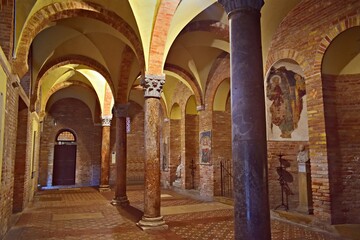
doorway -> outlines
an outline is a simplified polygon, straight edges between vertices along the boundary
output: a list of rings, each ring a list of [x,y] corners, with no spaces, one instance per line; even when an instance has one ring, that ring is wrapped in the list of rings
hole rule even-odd
[[[53,186],[60,185],[75,185],[76,154],[77,148],[75,135],[69,130],[63,130],[57,135],[56,142],[54,150],[54,155],[53,178]]]

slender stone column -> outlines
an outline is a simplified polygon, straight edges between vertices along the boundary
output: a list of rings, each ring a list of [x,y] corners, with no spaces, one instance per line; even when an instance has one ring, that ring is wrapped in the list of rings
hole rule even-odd
[[[163,85],[165,82],[164,76],[146,75],[142,83],[145,90],[145,122],[144,126],[145,134],[145,182],[144,205],[144,215],[137,225],[144,230],[153,229],[167,229],[168,227],[160,214],[160,137],[159,133],[160,105],[160,98]]]
[[[232,152],[234,176],[234,191],[235,203],[234,208],[235,216],[235,239],[256,239],[267,240],[271,239],[270,224],[270,218],[268,198],[267,165],[267,151],[265,110],[264,87],[261,45],[260,10],[263,5],[263,0],[218,0],[224,7],[228,14],[230,34],[231,64],[231,95],[232,117]]]
[[[116,104],[114,107],[114,114],[116,118],[116,142],[115,146],[116,156],[116,181],[115,196],[111,203],[114,205],[126,206],[130,204],[126,193],[126,178],[127,156],[127,147],[126,124],[126,120],[128,109],[129,104]]]
[[[110,129],[112,116],[103,116],[102,119],[102,139],[101,160],[101,173],[99,191],[110,191],[109,180],[110,169],[109,165],[110,153]]]

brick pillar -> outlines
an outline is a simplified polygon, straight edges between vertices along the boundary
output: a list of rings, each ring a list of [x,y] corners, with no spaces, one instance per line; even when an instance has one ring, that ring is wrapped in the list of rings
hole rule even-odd
[[[142,83],[145,89],[145,122],[144,126],[145,138],[145,181],[144,204],[144,214],[141,220],[136,224],[144,230],[153,229],[167,229],[168,227],[160,214],[160,141],[159,127],[160,111],[160,100],[163,85],[165,82],[164,76],[150,75],[146,75]]]
[[[126,177],[127,155],[127,147],[126,124],[126,118],[128,114],[128,108],[129,104],[115,104],[114,109],[116,120],[116,141],[115,145],[116,159],[116,181],[115,196],[111,203],[114,205],[126,206],[130,204],[129,203],[128,198],[126,192]]]
[[[13,23],[14,9],[13,11],[14,5],[14,1],[9,1],[11,0],[6,1],[0,0],[2,3],[0,9],[0,44],[5,54],[8,59],[11,59],[11,55],[13,44]]]
[[[262,0],[218,0],[224,7],[228,14],[230,34],[231,82],[232,133],[232,152],[234,176],[234,215],[235,239],[260,239],[264,240],[271,239],[270,224],[270,216],[268,198],[267,167],[267,153],[266,130],[265,108],[263,71],[261,45],[260,10],[264,3]]]
[[[101,160],[101,173],[99,191],[110,191],[109,180],[110,168],[109,164],[110,160],[110,129],[112,116],[103,116],[102,119],[102,139]]]

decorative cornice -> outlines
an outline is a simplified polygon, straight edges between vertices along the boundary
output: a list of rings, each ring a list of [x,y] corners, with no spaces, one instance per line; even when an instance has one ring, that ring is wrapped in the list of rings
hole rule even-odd
[[[147,98],[160,98],[162,92],[163,86],[165,83],[165,75],[154,75],[146,74],[144,78],[142,80],[141,84],[144,88],[145,92],[144,93],[144,97]]]
[[[264,5],[264,1],[262,0],[218,0],[219,3],[224,7],[225,11],[229,14],[232,12],[236,10],[244,9],[255,10],[260,11],[263,5]]]
[[[128,103],[124,104],[115,104],[113,108],[114,111],[113,111],[116,118],[123,118],[128,116],[128,111],[130,104]]]
[[[102,126],[111,126],[111,124],[112,116],[102,116],[101,118],[102,122]]]

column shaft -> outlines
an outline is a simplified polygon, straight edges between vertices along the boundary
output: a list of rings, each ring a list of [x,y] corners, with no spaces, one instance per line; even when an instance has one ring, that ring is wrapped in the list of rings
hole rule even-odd
[[[161,201],[160,194],[160,131],[159,127],[160,113],[160,99],[162,87],[165,82],[164,76],[147,75],[144,80],[143,85],[145,89],[145,105],[144,109],[145,113],[145,121],[144,125],[145,139],[145,181],[144,204],[144,214],[142,218],[138,223],[138,226],[144,230],[151,229],[156,229],[158,230],[167,229],[168,227],[160,214],[160,205]]]
[[[159,131],[159,127],[160,103],[159,99],[153,98],[147,98],[145,101],[145,195],[144,216],[149,218],[160,217],[160,170]]]
[[[267,153],[266,130],[265,108],[263,71],[261,45],[260,18],[260,10],[256,10],[251,8],[241,8],[229,13],[231,56],[231,88],[232,122],[232,154],[234,167],[235,227],[235,239],[271,239],[270,226],[270,218],[268,198],[267,167]]]
[[[103,126],[102,129],[102,140],[101,159],[101,171],[100,186],[99,190],[102,191],[108,191],[110,190],[109,185],[109,179],[110,169],[109,165],[110,153],[110,126]]]
[[[120,104],[115,106],[116,125],[116,141],[115,145],[116,159],[116,179],[115,196],[112,202],[113,205],[118,205],[125,206],[129,205],[128,198],[126,192],[126,183],[127,179],[126,175],[127,169],[127,146],[126,125],[126,121],[127,111],[128,105],[124,104]]]

